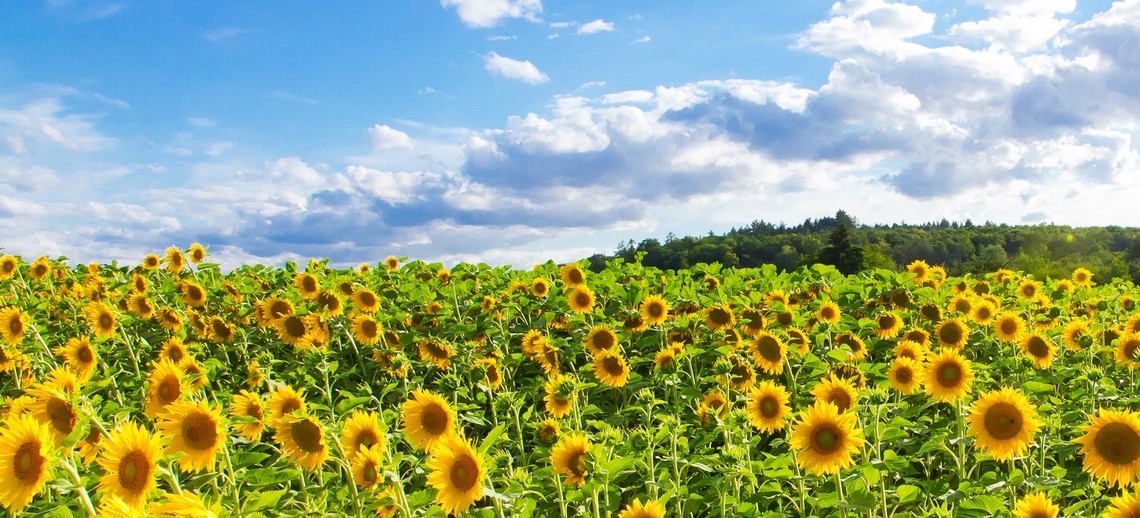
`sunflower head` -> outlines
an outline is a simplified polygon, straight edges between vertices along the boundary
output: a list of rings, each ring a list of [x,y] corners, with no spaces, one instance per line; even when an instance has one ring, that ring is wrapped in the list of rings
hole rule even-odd
[[[158,470],[158,463],[163,455],[163,440],[160,435],[150,432],[135,422],[126,422],[112,432],[102,441],[103,448],[97,461],[105,473],[100,480],[100,490],[106,495],[117,497],[131,509],[136,510],[143,508],[149,495],[156,487],[156,477]]]
[[[953,402],[966,396],[969,392],[974,376],[971,362],[959,355],[956,349],[945,349],[940,352],[930,356],[924,374],[924,385],[927,393],[938,401],[945,402]]]
[[[177,460],[181,471],[194,473],[213,470],[218,453],[224,446],[226,435],[226,427],[218,410],[203,402],[184,402],[171,403],[160,417],[158,426],[164,436],[171,440],[167,447],[172,451],[186,454]]]
[[[669,304],[661,295],[649,295],[643,299],[640,305],[640,311],[643,321],[648,325],[656,325],[664,322],[669,317]]]
[[[798,452],[796,460],[800,467],[817,475],[834,474],[854,463],[853,455],[865,442],[862,430],[856,427],[856,416],[852,413],[840,412],[835,405],[827,402],[818,401],[809,408],[801,413],[798,422],[794,424],[789,443]]]
[[[1041,429],[1041,423],[1037,418],[1036,409],[1020,391],[1010,388],[1004,388],[998,391],[991,391],[984,394],[975,402],[966,420],[969,426],[969,434],[975,437],[977,446],[999,461],[1009,460],[1022,454],[1028,447],[1037,431]]]
[[[482,455],[478,454],[468,440],[453,434],[442,439],[431,450],[431,458],[426,465],[429,471],[427,483],[437,490],[436,501],[448,514],[456,514],[466,510],[477,501],[484,497],[482,485],[482,481],[486,474],[485,462]]]
[[[0,429],[0,491],[0,504],[14,513],[19,513],[39,493],[43,491],[46,483],[51,477],[51,471],[56,449],[48,426],[29,415],[9,417]]]
[[[1098,416],[1090,416],[1091,422],[1083,427],[1084,435],[1072,441],[1082,446],[1079,452],[1084,456],[1083,464],[1084,470],[1096,477],[1112,485],[1123,486],[1134,484],[1140,477],[1140,413],[1129,410],[1118,411],[1102,408]]]
[[[790,400],[790,395],[785,388],[769,380],[765,380],[757,384],[749,391],[747,408],[749,420],[755,428],[764,433],[771,434],[783,429],[791,412],[789,404]]]
[[[589,462],[590,440],[582,433],[572,433],[562,437],[553,448],[551,454],[551,463],[556,473],[565,477],[563,484],[583,486],[589,471]]]
[[[787,347],[778,337],[766,331],[760,331],[750,345],[749,350],[756,364],[766,373],[772,375],[779,375],[783,373],[785,360],[787,352]]]
[[[430,451],[437,441],[448,435],[456,433],[456,419],[455,412],[447,401],[439,395],[426,390],[414,390],[412,398],[403,403],[403,433],[413,447],[426,451]]]
[[[302,468],[308,471],[315,471],[328,459],[329,453],[323,424],[315,417],[302,414],[291,414],[278,422],[277,428],[274,438],[281,448],[283,453],[298,464]]]

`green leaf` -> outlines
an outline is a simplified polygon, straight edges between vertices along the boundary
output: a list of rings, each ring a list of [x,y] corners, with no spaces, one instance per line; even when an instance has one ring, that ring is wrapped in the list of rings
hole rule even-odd
[[[246,500],[251,503],[243,510],[246,512],[252,512],[276,506],[282,496],[286,493],[287,489],[280,489],[278,490],[254,493]]]
[[[912,485],[904,484],[896,487],[896,492],[900,503],[907,503],[920,500],[922,496],[922,489]]]
[[[481,455],[485,455],[505,431],[506,427],[506,423],[501,423],[490,431],[480,444],[478,448],[478,453]]]

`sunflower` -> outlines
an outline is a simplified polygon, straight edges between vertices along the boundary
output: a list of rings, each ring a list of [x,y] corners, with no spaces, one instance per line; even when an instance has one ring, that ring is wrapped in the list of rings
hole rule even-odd
[[[976,323],[980,325],[985,325],[989,323],[993,320],[996,310],[994,304],[985,300],[979,300],[973,307],[970,314],[971,319]]]
[[[1006,387],[997,391],[990,391],[981,395],[973,405],[969,415],[965,418],[969,428],[968,433],[976,438],[976,445],[998,461],[1006,461],[1022,454],[1033,440],[1033,436],[1040,430],[1041,425],[1035,408],[1021,391]]]
[[[19,268],[19,260],[16,256],[8,255],[0,256],[0,280],[11,278]]]
[[[763,330],[751,343],[749,350],[756,364],[766,373],[772,375],[779,375],[783,373],[784,366],[784,362],[787,352],[786,345],[777,337]]]
[[[756,377],[754,368],[746,361],[737,355],[733,355],[730,360],[732,365],[731,369],[728,374],[730,385],[734,390],[742,391],[747,391],[754,385]]]
[[[27,330],[29,322],[29,318],[27,314],[18,308],[14,307],[6,307],[0,310],[0,332],[9,345],[17,345],[23,338]]]
[[[974,376],[971,362],[960,356],[956,349],[947,349],[931,355],[925,369],[924,384],[926,392],[937,400],[943,402],[953,402],[966,396],[969,392]]]
[[[1027,494],[1021,499],[1017,501],[1013,514],[1013,518],[1056,518],[1061,509],[1044,493],[1040,491],[1031,493]]]
[[[834,302],[829,300],[822,303],[818,309],[816,315],[817,319],[822,322],[826,322],[831,324],[835,324],[839,322],[841,318],[841,311],[839,306]]]
[[[544,386],[544,390],[545,394],[544,398],[545,408],[554,418],[562,418],[569,414],[575,402],[576,383],[574,378],[568,375],[555,373],[549,377]]]
[[[166,249],[165,254],[166,269],[175,276],[180,275],[185,266],[185,257],[182,251],[176,247],[173,246]]]
[[[1020,340],[1021,336],[1025,331],[1026,325],[1024,319],[1016,313],[1008,311],[999,314],[994,321],[994,330],[999,340],[1008,343],[1014,343]]]
[[[163,497],[164,501],[153,503],[147,508],[150,515],[162,518],[179,518],[183,517],[206,518],[216,518],[215,514],[206,505],[199,496],[186,489],[179,493],[165,493]],[[104,516],[103,512],[98,516]]]
[[[599,324],[592,327],[585,339],[585,345],[591,354],[595,355],[610,351],[617,343],[618,338],[612,328],[603,324]]]
[[[755,337],[767,327],[767,322],[761,310],[751,307],[742,309],[740,318],[743,333],[749,336]]]
[[[51,432],[56,443],[61,443],[74,431],[79,419],[79,413],[74,404],[67,395],[56,389],[42,388],[35,388],[27,392],[34,400],[30,408],[32,415],[40,422],[46,424]]]
[[[566,485],[574,485],[583,486],[588,472],[588,466],[590,442],[586,435],[579,433],[572,433],[562,437],[552,449],[551,460],[555,473],[567,477],[562,481]]]
[[[613,387],[624,387],[628,381],[630,374],[628,365],[624,357],[619,353],[607,351],[596,355],[594,363],[594,372],[597,379],[606,385]]]
[[[588,287],[582,284],[574,285],[574,287],[568,296],[568,304],[572,312],[576,314],[582,314],[592,311],[595,301],[594,295]]]
[[[214,343],[231,343],[234,339],[235,331],[235,327],[220,316],[215,315],[211,317],[208,323],[208,339]]]
[[[240,435],[251,441],[256,442],[260,440],[265,427],[264,415],[265,409],[264,403],[259,395],[252,393],[247,390],[241,390],[239,394],[235,395],[231,403],[230,416],[234,419],[233,427]]]
[[[405,402],[402,406],[404,435],[413,447],[429,453],[433,447],[441,438],[456,433],[456,415],[447,400],[436,394],[426,390],[418,389],[413,392],[413,397]]]
[[[357,410],[346,421],[342,429],[341,438],[341,445],[349,459],[374,446],[384,448],[388,442],[379,415],[374,412],[368,412]]]
[[[930,271],[930,265],[923,260],[917,259],[908,264],[906,268],[908,272],[915,275],[915,283],[923,283],[927,278]]]
[[[868,351],[866,346],[863,340],[853,333],[849,332],[845,332],[837,335],[833,338],[835,348],[838,349],[846,345],[851,351],[847,359],[850,361],[856,362],[866,358]]]
[[[670,308],[668,303],[661,295],[649,295],[644,298],[640,304],[640,311],[643,321],[648,325],[656,325],[664,322],[668,317]]]
[[[55,455],[55,448],[47,426],[28,415],[8,418],[0,430],[0,504],[13,513],[18,514],[31,500],[37,494],[43,490],[47,481],[52,478],[50,472]]]
[[[1072,442],[1083,445],[1078,453],[1084,455],[1083,466],[1084,470],[1112,485],[1124,487],[1135,483],[1140,477],[1140,413],[1129,410],[1119,411],[1101,408],[1099,416],[1093,416],[1090,423],[1082,427],[1085,434]]]
[[[942,318],[942,311],[939,306],[932,304],[924,304],[919,309],[919,316],[922,318],[931,322],[939,322]]]
[[[541,441],[547,443],[553,442],[559,435],[560,431],[560,425],[555,419],[547,418],[543,422],[539,427],[538,436]]]
[[[30,264],[28,271],[28,275],[35,280],[41,280],[48,276],[52,271],[51,265],[47,256],[40,256]]]
[[[371,489],[383,480],[384,450],[382,446],[378,445],[374,445],[369,447],[363,448],[350,458],[351,469],[354,482],[359,486],[366,489]]]
[[[725,395],[717,389],[705,395],[698,405],[697,412],[702,425],[709,426],[715,422],[714,419],[723,419],[731,408]]]
[[[1041,289],[1040,283],[1031,279],[1025,279],[1018,285],[1018,296],[1022,299],[1028,301],[1034,301],[1040,293]]]
[[[293,460],[302,468],[309,471],[316,471],[328,458],[328,447],[324,434],[324,427],[318,418],[304,414],[294,413],[282,419],[278,423],[274,439],[280,446],[283,454]]]
[[[664,504],[658,500],[648,500],[643,503],[636,497],[631,504],[620,512],[617,518],[664,518],[666,512]]]
[[[447,514],[457,514],[470,508],[473,503],[484,498],[482,480],[486,475],[485,462],[481,454],[477,453],[468,440],[454,434],[444,438],[431,449],[431,459],[425,464],[429,471],[426,483],[437,490],[436,501]]]
[[[1019,345],[1022,351],[1033,363],[1035,368],[1040,369],[1046,369],[1051,366],[1055,353],[1055,349],[1051,341],[1037,332],[1024,335]]]
[[[535,359],[541,366],[545,374],[550,375],[555,374],[559,372],[559,349],[548,341],[543,340],[537,343],[539,349],[535,355]]]
[[[842,469],[855,463],[852,456],[865,442],[862,430],[856,427],[856,417],[854,413],[840,412],[834,404],[818,401],[800,414],[799,421],[794,425],[789,442],[792,448],[797,450],[796,461],[799,466],[817,475],[836,474]]]
[[[897,358],[908,358],[916,362],[921,363],[929,352],[927,348],[916,342],[904,338],[897,343],[894,350],[894,356]]]
[[[549,292],[550,284],[545,277],[536,277],[531,281],[530,292],[535,296],[541,298],[546,297]]]
[[[1092,279],[1093,275],[1091,271],[1083,267],[1077,267],[1072,274],[1071,279],[1074,284],[1081,287],[1088,288],[1092,286]]]
[[[881,314],[876,318],[874,332],[879,338],[886,339],[890,339],[898,336],[902,329],[902,319],[892,312],[886,312]]]
[[[493,390],[498,390],[501,386],[503,382],[502,372],[498,361],[494,358],[477,358],[474,362],[475,365],[481,367],[484,372],[484,376],[487,386]]]
[[[198,391],[209,385],[210,379],[201,365],[193,357],[188,355],[178,363],[178,367],[181,368],[185,376],[184,379],[189,383],[191,391]]]
[[[151,253],[145,256],[140,265],[143,269],[152,271],[158,269],[161,265],[162,260],[157,254]]]
[[[747,410],[749,419],[754,427],[764,433],[774,433],[785,428],[787,417],[792,413],[789,405],[790,395],[783,386],[778,385],[768,379],[759,383],[749,391],[748,396]]]
[[[784,330],[787,336],[787,345],[792,346],[796,346],[797,353],[801,355],[806,355],[810,350],[809,345],[810,341],[806,333],[801,329],[793,327],[789,327]]]
[[[305,349],[312,345],[312,341],[308,331],[310,331],[303,315],[290,314],[277,321],[275,326],[277,335],[282,341],[299,349]]]
[[[181,330],[183,325],[183,321],[176,309],[167,307],[166,307],[156,309],[156,319],[161,327],[166,330],[178,333]]]
[[[711,330],[716,331],[723,329],[730,328],[735,325],[736,320],[730,307],[726,304],[719,305],[707,308],[704,313],[704,322]]]
[[[203,262],[207,255],[207,249],[200,243],[196,242],[191,245],[187,251],[187,257],[191,263],[196,264]]]
[[[1062,331],[1062,335],[1064,339],[1064,344],[1066,348],[1074,351],[1080,351],[1091,345],[1094,340],[1090,322],[1085,319],[1074,319],[1065,325]]]
[[[951,298],[948,308],[948,311],[952,313],[958,313],[964,315],[970,315],[973,309],[972,294],[966,292],[956,295]]]
[[[921,383],[921,372],[922,367],[920,362],[908,357],[900,356],[893,361],[887,374],[891,386],[896,390],[903,394],[910,394],[915,392],[919,387]]]
[[[353,305],[361,312],[367,314],[373,314],[379,310],[380,304],[380,299],[373,291],[367,288],[360,288],[353,291],[352,298]]]
[[[268,402],[269,413],[268,420],[269,424],[274,427],[279,427],[281,421],[295,413],[305,413],[307,410],[307,405],[304,399],[303,390],[298,391],[287,385],[281,385],[271,393]]]
[[[585,273],[577,263],[572,263],[562,266],[559,270],[559,275],[564,284],[569,287],[574,287],[582,284],[585,280]]]
[[[87,434],[76,445],[79,451],[80,457],[86,464],[94,463],[98,455],[103,437],[103,433],[98,426],[90,425]]]
[[[315,299],[316,295],[320,292],[320,286],[317,277],[311,273],[305,272],[297,274],[294,278],[294,285],[297,289],[299,294],[306,299]]]
[[[677,353],[675,349],[671,347],[664,347],[655,354],[654,358],[655,370],[671,371],[676,367],[675,362]]]
[[[1111,498],[1109,507],[1107,508],[1102,516],[1105,518],[1130,518],[1140,516],[1140,490],[1136,490],[1138,491],[1125,493],[1120,496]]]
[[[825,377],[813,388],[812,393],[817,402],[827,402],[833,404],[841,413],[853,409],[857,406],[858,392],[852,382],[846,378],[834,374],[830,374]]]
[[[104,495],[117,497],[133,510],[142,509],[148,496],[156,487],[156,476],[158,469],[158,462],[163,456],[163,440],[159,434],[153,434],[135,422],[126,422],[110,433],[103,441],[103,448],[97,461],[105,473],[99,481],[100,490]]]
[[[966,323],[960,319],[951,319],[943,322],[938,326],[936,333],[941,347],[959,349],[966,345],[970,330]]]
[[[89,380],[98,364],[98,354],[95,348],[87,338],[73,338],[68,339],[65,345],[56,347],[54,350],[55,354],[63,357],[65,364],[82,380]]]
[[[147,405],[146,412],[148,417],[155,418],[169,405],[181,399],[188,390],[186,384],[184,371],[176,364],[168,360],[163,360],[156,363],[148,378],[147,399]]]
[[[454,353],[453,347],[441,341],[434,339],[423,339],[419,341],[418,349],[420,358],[436,366],[441,369],[448,369],[451,365],[451,358]]]
[[[84,312],[93,334],[100,339],[107,339],[112,337],[115,333],[117,325],[117,316],[110,306],[101,302],[90,303],[85,309]]]
[[[168,406],[166,410],[160,417],[158,427],[164,436],[170,438],[168,448],[173,452],[186,454],[176,460],[181,471],[194,473],[213,470],[219,450],[224,447],[226,436],[226,428],[219,410],[203,402],[177,402]]]

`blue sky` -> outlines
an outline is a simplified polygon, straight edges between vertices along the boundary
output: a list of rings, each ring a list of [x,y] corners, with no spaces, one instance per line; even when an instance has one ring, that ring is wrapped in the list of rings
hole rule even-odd
[[[229,3],[50,0],[0,3],[0,244],[7,254],[135,263],[148,253],[200,241],[226,266],[326,257],[343,266],[394,255],[452,264],[463,261],[520,266],[610,252],[622,240],[724,231],[759,219],[792,224],[844,210],[866,223],[957,221],[1140,226],[1140,213],[1130,209],[1140,194],[1140,1],[1008,0],[878,0],[763,2],[469,0],[356,2]]]

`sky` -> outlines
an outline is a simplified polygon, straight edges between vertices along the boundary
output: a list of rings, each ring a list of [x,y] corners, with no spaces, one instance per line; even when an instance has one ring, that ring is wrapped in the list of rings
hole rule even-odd
[[[863,224],[922,223],[944,219],[982,223],[1140,226],[1140,1],[978,0],[717,1],[387,0],[380,2],[224,2],[112,0],[0,1],[0,249],[30,260],[43,254],[72,262],[136,264],[147,254],[201,242],[224,267],[329,258],[338,267],[382,261],[389,255],[452,265],[463,262],[522,267],[612,252],[623,241],[724,232],[760,220],[791,225],[845,211]]]

